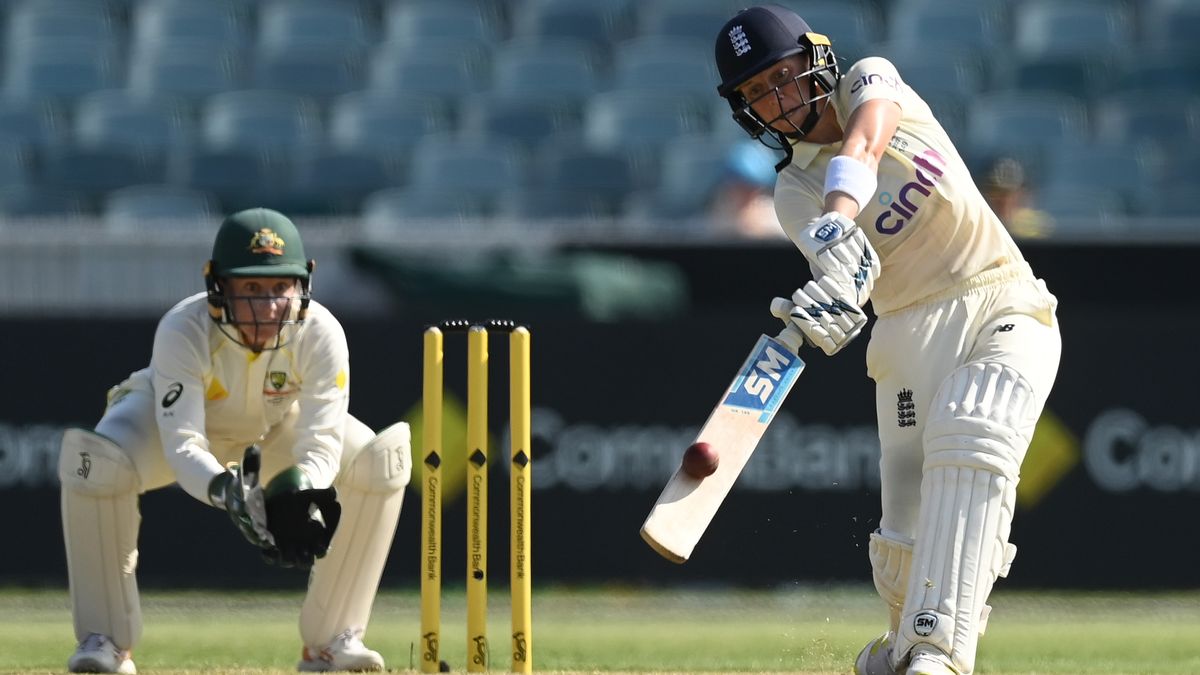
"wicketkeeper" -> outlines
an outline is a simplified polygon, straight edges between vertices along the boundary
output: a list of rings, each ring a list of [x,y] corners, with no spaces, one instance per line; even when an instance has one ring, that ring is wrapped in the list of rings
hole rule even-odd
[[[1061,349],[1055,299],[1033,272],[976,187],[956,149],[923,100],[903,80],[891,62],[875,56],[856,62],[843,75],[829,41],[789,9],[769,4],[741,11],[719,31],[714,52],[722,81],[717,92],[729,102],[735,120],[753,137],[784,152],[775,189],[776,209],[783,228],[808,261],[814,279],[771,306],[774,313],[828,355],[836,354],[860,333],[867,322],[864,305],[870,299],[877,317],[867,355],[868,374],[876,383],[876,403],[881,445],[882,517],[868,547],[876,587],[891,611],[889,631],[866,646],[855,663],[859,674],[966,675],[974,670],[977,641],[989,616],[986,601],[996,579],[1006,573],[1016,551],[1009,538],[1020,465],[1056,375]]]
[[[158,323],[149,365],[109,391],[107,409],[93,432],[73,428],[64,434],[59,466],[62,489],[62,512],[77,649],[67,664],[71,672],[136,673],[131,653],[142,633],[136,572],[140,493],[176,483],[202,503],[227,511],[232,522],[270,563],[313,569],[299,620],[303,643],[300,671],[383,670],[383,657],[363,644],[362,638],[397,523],[411,468],[409,427],[399,422],[376,434],[349,413],[349,355],[344,332],[332,313],[309,297],[313,269],[294,224],[282,214],[263,208],[231,214],[220,226],[204,277],[208,290],[177,303]]]

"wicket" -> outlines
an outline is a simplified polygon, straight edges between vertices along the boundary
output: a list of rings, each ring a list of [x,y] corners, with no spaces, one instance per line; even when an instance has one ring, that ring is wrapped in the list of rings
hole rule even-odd
[[[467,333],[467,578],[467,672],[487,672],[489,664],[487,633],[487,468],[488,329],[509,334],[510,378],[511,475],[510,480],[510,588],[512,608],[512,672],[532,673],[532,648],[530,518],[531,485],[530,422],[530,330],[511,321],[493,320],[475,323],[455,319],[426,328],[424,338],[422,466],[423,472],[421,540],[421,672],[439,672],[440,654],[442,482],[444,333]]]

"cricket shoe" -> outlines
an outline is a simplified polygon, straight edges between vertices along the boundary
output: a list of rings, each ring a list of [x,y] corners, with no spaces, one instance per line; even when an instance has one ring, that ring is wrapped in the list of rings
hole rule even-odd
[[[961,675],[960,671],[954,667],[949,657],[936,648],[919,645],[912,650],[906,675]]]
[[[137,671],[129,650],[123,650],[116,646],[110,638],[98,633],[91,633],[78,646],[76,651],[68,660],[68,671],[74,673],[116,673],[122,675],[136,675]]]
[[[853,675],[896,675],[896,671],[891,662],[893,634],[889,631],[868,643],[861,651],[856,659],[853,671]]]
[[[384,670],[384,660],[380,654],[366,647],[361,638],[363,633],[363,629],[347,629],[334,638],[326,647],[316,649],[305,646],[302,653],[302,658],[297,667],[300,672],[326,672],[335,671],[378,672]]]

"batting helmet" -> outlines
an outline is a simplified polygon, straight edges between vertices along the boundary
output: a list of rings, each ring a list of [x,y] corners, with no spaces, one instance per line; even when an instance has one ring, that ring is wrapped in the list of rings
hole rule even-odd
[[[787,151],[788,157],[776,167],[781,170],[790,160],[790,139],[803,138],[816,125],[821,113],[814,103],[832,96],[840,76],[835,55],[826,36],[813,32],[806,22],[793,11],[779,5],[763,5],[742,10],[724,25],[716,39],[715,57],[722,81],[717,92],[730,103],[735,121],[753,138],[774,149]],[[775,119],[767,120],[753,110],[752,105],[736,88],[760,72],[783,59],[799,53],[807,53],[810,57],[810,68],[765,95],[776,96],[781,103],[780,87],[795,86],[803,101],[799,106],[782,111]],[[808,114],[799,125],[791,124],[795,131],[785,132],[772,128],[772,124],[787,118],[805,106],[811,106]],[[768,143],[763,136],[772,137],[779,145]]]

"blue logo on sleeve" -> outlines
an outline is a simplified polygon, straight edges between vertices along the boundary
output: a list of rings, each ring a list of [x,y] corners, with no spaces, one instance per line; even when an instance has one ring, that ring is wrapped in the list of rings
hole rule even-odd
[[[758,342],[735,379],[722,405],[760,412],[759,421],[765,424],[772,418],[804,366],[804,362],[779,342],[763,335]]]

